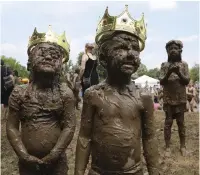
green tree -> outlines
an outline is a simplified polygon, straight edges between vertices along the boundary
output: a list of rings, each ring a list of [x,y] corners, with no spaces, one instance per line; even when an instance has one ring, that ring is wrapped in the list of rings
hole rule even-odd
[[[146,75],[148,71],[147,67],[143,64],[141,62],[140,66],[136,72],[135,75],[139,76],[139,77],[143,75]]]
[[[191,80],[195,81],[194,82],[198,81],[199,83],[199,64],[195,64],[190,70],[190,76]]]
[[[16,59],[11,57],[7,57],[3,55],[2,54],[1,59],[5,61],[3,62],[8,66],[14,71],[15,70],[17,70],[20,77],[29,77],[29,73],[26,68],[26,67],[21,65]]]
[[[157,68],[153,68],[155,69],[149,69],[147,73],[147,75],[153,78],[159,79],[157,78],[159,78],[160,70]]]
[[[80,66],[81,64],[81,60],[84,53],[85,52],[80,52],[77,58],[77,65]]]
[[[65,65],[65,71],[67,72],[73,69],[73,65],[72,60],[69,60]]]

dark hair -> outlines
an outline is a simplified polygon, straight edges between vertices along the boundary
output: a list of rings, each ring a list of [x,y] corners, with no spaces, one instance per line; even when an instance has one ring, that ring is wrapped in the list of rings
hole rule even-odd
[[[179,47],[182,51],[183,45],[183,43],[179,40],[170,40],[170,41],[166,43],[166,47],[165,47],[167,51],[170,45],[171,46],[173,44],[177,44],[175,45],[179,46]]]
[[[182,52],[183,44],[180,40],[170,40],[170,41],[166,43],[166,47],[165,47],[168,54],[169,48],[172,44],[173,44],[177,45],[179,48],[179,52],[181,53]],[[182,59],[181,54],[179,55],[181,56],[176,59],[177,61],[181,61]],[[171,60],[171,57],[168,56],[168,62],[172,61]]]
[[[155,96],[154,99],[154,103],[158,103],[158,97]]]

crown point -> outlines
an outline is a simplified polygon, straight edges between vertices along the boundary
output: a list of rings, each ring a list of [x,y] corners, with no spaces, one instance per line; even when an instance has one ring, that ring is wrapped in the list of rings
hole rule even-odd
[[[35,26],[34,31],[36,34],[37,32],[37,28]]]
[[[107,15],[108,13],[108,7],[107,5],[105,12]]]
[[[49,31],[52,31],[52,25],[48,25],[50,26],[48,27]]]
[[[65,31],[64,30],[63,34],[59,35],[53,32],[52,33],[51,26],[51,25],[48,26],[49,30],[45,33],[38,33],[36,29],[36,27],[35,26],[34,32],[30,38],[29,36],[28,50],[32,49],[32,48],[35,44],[44,43],[52,43],[56,44],[62,48],[64,49],[64,56],[66,61],[67,61],[69,57],[70,47],[68,40],[67,40],[65,35]]]
[[[125,10],[128,11],[128,5],[125,5]]]
[[[112,32],[117,31],[122,31],[130,33],[138,37],[141,43],[140,47],[140,51],[142,51],[143,50],[145,46],[146,34],[146,27],[144,21],[144,13],[142,13],[142,19],[138,20],[133,19],[128,11],[128,5],[125,5],[125,8],[121,14],[117,16],[110,16],[108,13],[108,7],[107,7],[103,17],[102,18],[96,30],[96,33],[95,42],[98,44],[102,42],[105,35],[106,36],[112,34]],[[109,26],[108,24],[109,22]],[[110,32],[111,30],[111,34]]]

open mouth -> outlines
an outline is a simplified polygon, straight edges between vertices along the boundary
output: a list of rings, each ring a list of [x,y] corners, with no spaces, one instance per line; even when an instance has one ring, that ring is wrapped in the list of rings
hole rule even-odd
[[[123,66],[134,66],[133,62],[125,62],[124,61]]]
[[[171,55],[176,55],[176,53],[174,52],[172,52]]]
[[[46,61],[42,62],[42,65],[48,65],[53,66],[54,64],[54,63],[49,61]]]
[[[121,66],[127,69],[131,69],[135,66],[131,63],[125,63]]]

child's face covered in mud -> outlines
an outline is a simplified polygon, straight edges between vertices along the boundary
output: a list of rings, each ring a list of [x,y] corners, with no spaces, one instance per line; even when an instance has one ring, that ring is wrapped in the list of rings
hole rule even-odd
[[[63,53],[60,47],[59,46],[47,43],[42,43],[38,45],[32,50],[32,56],[31,60],[32,64],[32,70],[35,72],[53,74],[58,73],[62,68],[62,63]]]
[[[100,47],[99,53],[99,57],[100,61],[105,68],[106,68],[108,72],[112,71],[118,74],[125,74],[130,75],[137,71],[138,68],[140,64],[140,60],[139,55],[140,54],[139,45],[138,39],[134,36],[123,33],[117,33],[110,39],[104,42]]]

